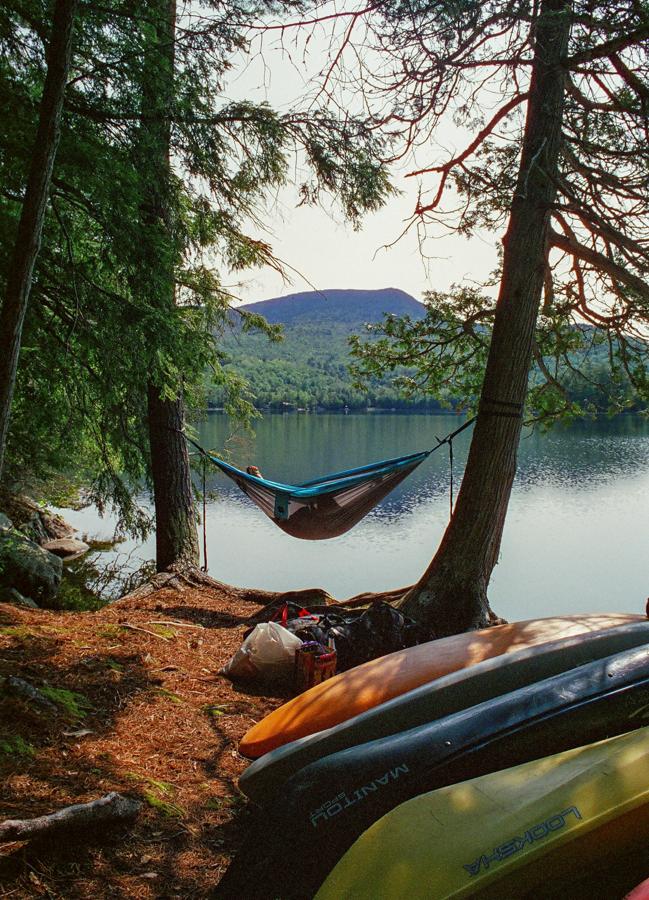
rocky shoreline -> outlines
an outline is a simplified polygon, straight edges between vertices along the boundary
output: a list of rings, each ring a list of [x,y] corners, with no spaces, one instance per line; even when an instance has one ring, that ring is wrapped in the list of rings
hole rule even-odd
[[[58,609],[57,599],[63,573],[63,563],[81,556],[90,549],[88,544],[74,537],[76,530],[59,515],[55,514],[24,495],[3,496],[0,514],[0,601],[24,607]]]

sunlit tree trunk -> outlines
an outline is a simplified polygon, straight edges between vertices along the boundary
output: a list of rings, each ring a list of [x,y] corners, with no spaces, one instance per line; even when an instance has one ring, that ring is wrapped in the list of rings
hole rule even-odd
[[[175,260],[170,153],[174,90],[176,0],[157,0],[146,5],[149,34],[143,67],[142,106],[143,115],[139,153],[140,180],[143,192],[142,218],[145,262],[141,287],[146,291],[151,303],[165,309],[175,304],[174,268]],[[156,564],[158,571],[187,568],[198,564],[199,554],[188,451],[180,431],[184,424],[184,404],[181,392],[172,398],[166,395],[158,377],[149,382],[147,393],[147,415],[156,521]]]
[[[60,123],[71,56],[73,26],[77,0],[57,0],[54,9],[51,38],[47,59],[47,70],[40,108],[38,125],[15,243],[10,261],[4,300],[0,314],[0,478],[3,472],[6,443],[25,316],[28,305],[34,268],[39,250],[51,178],[60,135]]]
[[[494,618],[487,599],[487,589],[498,555],[515,472],[535,326],[540,305],[546,261],[549,209],[555,197],[565,93],[562,59],[566,54],[570,29],[570,5],[564,0],[542,0],[535,36],[535,48],[525,130],[516,189],[504,242],[503,268],[489,354],[476,423],[465,473],[455,510],[437,553],[425,574],[401,601],[402,610],[427,626],[438,637],[488,625]]]

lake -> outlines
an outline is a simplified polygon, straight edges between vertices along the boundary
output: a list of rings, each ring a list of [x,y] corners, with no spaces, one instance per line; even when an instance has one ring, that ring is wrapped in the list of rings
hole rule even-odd
[[[649,589],[649,422],[641,417],[630,416],[558,428],[549,433],[525,432],[519,452],[519,468],[507,519],[500,558],[491,580],[490,597],[493,610],[509,619],[595,611],[643,612]],[[447,524],[449,512],[449,463],[447,447],[436,452],[353,530],[338,538],[315,542],[298,540],[283,533],[216,470],[209,472],[207,520],[209,574],[233,585],[280,590],[319,586],[341,599],[362,591],[399,587],[416,581],[430,560]],[[227,448],[230,462],[240,467],[255,463],[269,479],[297,483],[331,472],[427,448],[464,421],[456,415],[370,414],[269,414],[255,423],[255,436],[231,435],[229,419],[213,413],[199,426],[199,443],[215,450]],[[100,521],[93,510],[63,512],[80,531],[107,538],[114,523],[108,518]],[[454,471],[457,491],[470,440],[470,428],[454,441]],[[140,548],[127,541],[120,549],[148,559],[153,555],[153,538]]]

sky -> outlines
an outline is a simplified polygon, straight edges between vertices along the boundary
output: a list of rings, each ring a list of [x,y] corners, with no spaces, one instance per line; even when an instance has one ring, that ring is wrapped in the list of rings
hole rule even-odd
[[[382,210],[365,215],[360,231],[354,231],[335,204],[329,204],[326,209],[300,206],[295,188],[287,187],[271,198],[263,215],[267,231],[255,231],[255,236],[268,240],[290,274],[289,282],[271,269],[257,270],[233,276],[228,286],[241,300],[248,303],[312,289],[354,288],[361,289],[399,288],[421,300],[427,290],[447,290],[455,283],[474,283],[487,277],[496,265],[495,237],[487,235],[473,238],[428,233],[424,245],[425,258],[420,249],[420,235],[414,226],[402,235],[412,215],[419,187],[418,179],[406,177],[407,172],[419,164],[424,149],[419,157],[392,169],[391,181],[401,194],[390,199]],[[318,73],[326,61],[329,37],[321,32],[313,34],[306,56],[298,46],[280,47],[278,39],[264,38],[263,57],[256,45],[252,58],[241,59],[234,67],[227,90],[227,99],[267,102],[280,111],[287,110],[299,98],[313,93]],[[438,139],[447,149],[456,148],[461,139],[450,122]]]

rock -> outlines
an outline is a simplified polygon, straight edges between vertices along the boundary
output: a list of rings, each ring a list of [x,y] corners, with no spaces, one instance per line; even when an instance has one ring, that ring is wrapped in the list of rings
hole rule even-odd
[[[40,545],[48,540],[48,536],[42,521],[40,511],[36,511],[31,517],[22,522],[17,526],[20,532],[33,541]]]
[[[0,535],[0,588],[14,589],[24,596],[29,597],[42,606],[50,604],[55,598],[59,588],[62,574],[62,562],[60,558],[45,550],[16,530],[1,530]]]
[[[46,510],[41,513],[41,520],[44,528],[49,540],[57,540],[73,538],[74,534],[76,533],[76,529],[71,525],[61,516],[57,514],[53,514]]]
[[[17,606],[32,608],[39,608],[37,604],[31,598],[23,596],[21,593],[14,588],[11,588],[4,594],[0,596],[0,600],[3,602],[7,602]]]
[[[0,531],[13,530],[13,524],[11,521],[4,513],[0,512]]]
[[[13,495],[3,495],[3,504],[16,528],[31,539],[40,544],[53,540],[73,537],[76,531],[62,516],[53,513],[43,505],[24,495],[15,494]]]
[[[80,540],[69,538],[48,541],[41,545],[44,550],[48,551],[65,560],[69,560],[77,557],[87,552],[90,548],[88,544]]]

